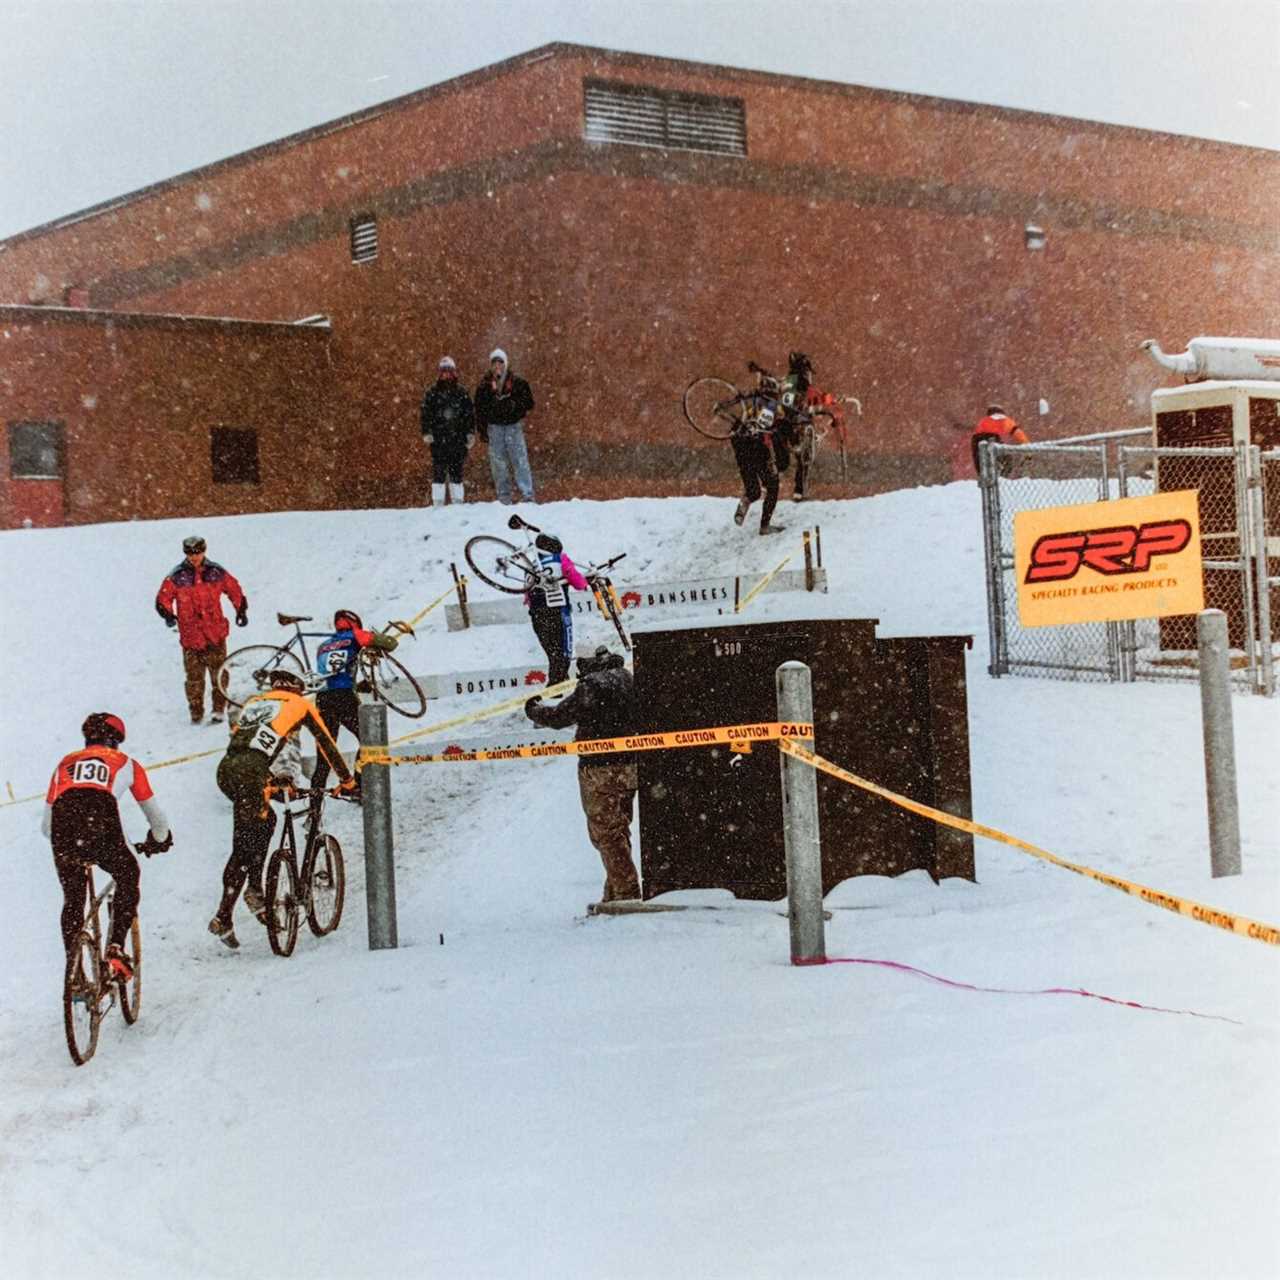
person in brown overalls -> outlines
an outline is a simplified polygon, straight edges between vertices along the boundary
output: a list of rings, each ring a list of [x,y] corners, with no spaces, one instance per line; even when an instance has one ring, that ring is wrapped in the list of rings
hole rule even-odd
[[[640,882],[631,854],[631,818],[638,785],[637,766],[633,757],[624,753],[579,756],[578,771],[580,795],[590,841],[599,853],[606,873],[602,902],[640,898]],[[525,701],[526,716],[537,725],[558,729],[576,723],[575,740],[622,737],[634,732],[634,700],[632,676],[625,666],[623,657],[601,645],[591,657],[577,658],[578,685],[563,701],[544,707],[538,695]]]

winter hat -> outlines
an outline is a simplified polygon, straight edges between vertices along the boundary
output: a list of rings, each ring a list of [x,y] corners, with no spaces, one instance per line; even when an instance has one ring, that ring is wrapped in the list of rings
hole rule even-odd
[[[496,359],[500,359],[504,364],[508,364],[507,353],[501,348],[495,348],[491,353],[489,358],[491,362]]]
[[[452,370],[456,371],[456,363],[451,356],[445,355],[439,360],[438,369],[443,370]]]

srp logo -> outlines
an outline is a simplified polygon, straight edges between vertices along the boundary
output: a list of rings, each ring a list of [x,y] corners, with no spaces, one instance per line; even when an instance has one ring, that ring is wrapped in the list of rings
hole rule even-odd
[[[638,608],[642,601],[641,595],[637,592],[633,591],[627,591],[621,595],[620,602],[622,609],[633,608]]]
[[[544,671],[538,670],[530,670],[525,674],[524,683],[526,686],[535,685],[541,685],[546,683],[547,675]]]
[[[1085,567],[1107,576],[1145,573],[1150,569],[1153,557],[1176,554],[1188,546],[1192,537],[1192,527],[1186,519],[1170,519],[1135,525],[1124,525],[1040,536],[1033,544],[1024,583],[1052,583],[1070,581]]]

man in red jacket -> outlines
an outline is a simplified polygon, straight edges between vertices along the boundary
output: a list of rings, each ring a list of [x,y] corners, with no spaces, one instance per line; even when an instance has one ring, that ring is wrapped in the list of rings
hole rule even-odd
[[[206,671],[212,685],[212,723],[219,723],[224,719],[226,699],[217,682],[218,672],[226,656],[226,639],[229,627],[222,609],[220,596],[226,595],[234,608],[237,627],[247,625],[247,600],[237,580],[223,566],[206,559],[206,542],[201,536],[191,536],[183,540],[184,560],[166,576],[157,594],[155,608],[168,627],[177,627],[183,654],[186,695],[192,722],[198,724],[203,720],[204,687]]]
[[[1001,444],[1029,444],[1029,438],[1014,419],[1008,415],[999,404],[988,405],[986,414],[975,426],[971,439],[971,452],[975,474],[981,477],[980,460],[980,448],[983,443],[990,442]]]

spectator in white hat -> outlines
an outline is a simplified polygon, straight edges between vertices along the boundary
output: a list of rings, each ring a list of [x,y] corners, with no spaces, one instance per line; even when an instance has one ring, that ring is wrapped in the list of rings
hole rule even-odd
[[[446,355],[439,360],[437,382],[426,391],[420,410],[421,429],[424,441],[430,447],[432,462],[432,506],[444,506],[447,488],[448,501],[456,504],[464,501],[463,466],[468,452],[475,440],[475,417],[471,398],[458,381],[457,367],[453,357]]]
[[[524,418],[535,406],[529,383],[509,371],[506,351],[496,347],[491,353],[489,373],[481,380],[475,394],[475,412],[481,438],[488,441],[490,467],[499,501],[507,505],[514,503],[512,477],[522,499],[528,502],[535,502],[534,488],[523,429]]]

